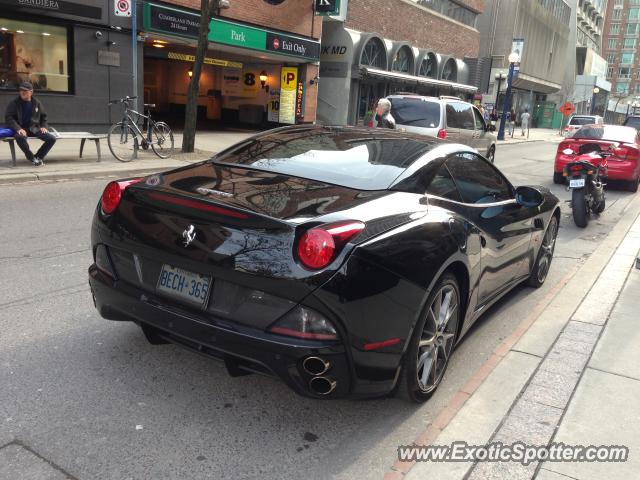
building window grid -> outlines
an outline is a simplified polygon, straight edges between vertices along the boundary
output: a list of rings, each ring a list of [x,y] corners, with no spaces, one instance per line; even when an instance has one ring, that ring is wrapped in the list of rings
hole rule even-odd
[[[612,35],[619,35],[620,31],[621,24],[619,23],[612,23],[610,26],[609,34]]]

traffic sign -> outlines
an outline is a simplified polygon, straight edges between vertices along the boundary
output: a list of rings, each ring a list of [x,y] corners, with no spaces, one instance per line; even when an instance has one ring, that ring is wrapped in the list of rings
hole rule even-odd
[[[131,17],[132,13],[131,8],[131,0],[114,0],[114,12],[116,16],[127,17]]]
[[[565,104],[560,107],[559,111],[565,115],[565,116],[569,115],[574,112],[575,112],[575,108],[574,105],[569,102],[566,102]]]

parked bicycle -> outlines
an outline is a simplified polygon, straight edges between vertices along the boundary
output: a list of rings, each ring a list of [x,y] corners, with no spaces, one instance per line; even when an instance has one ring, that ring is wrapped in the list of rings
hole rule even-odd
[[[174,139],[170,127],[164,122],[155,122],[151,117],[150,109],[155,108],[155,104],[144,104],[145,114],[139,113],[131,107],[133,100],[137,98],[128,96],[121,99],[111,100],[108,105],[124,104],[125,108],[122,120],[111,127],[108,134],[108,145],[111,152],[116,159],[123,162],[128,162],[136,158],[140,149],[147,150],[151,148],[156,155],[161,158],[167,158],[172,154],[174,146]]]

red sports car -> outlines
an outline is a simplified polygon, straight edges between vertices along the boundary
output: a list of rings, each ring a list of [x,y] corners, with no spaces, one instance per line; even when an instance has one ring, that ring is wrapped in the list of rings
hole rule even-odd
[[[640,134],[635,128],[615,125],[597,125],[593,124],[584,126],[578,130],[569,138],[560,143],[557,150],[554,167],[554,183],[560,184],[565,183],[563,172],[564,166],[575,159],[579,155],[595,151],[607,150],[613,154],[608,157],[608,170],[607,179],[611,180],[622,181],[628,190],[636,193],[640,180]],[[564,153],[568,149],[573,150],[571,154]]]

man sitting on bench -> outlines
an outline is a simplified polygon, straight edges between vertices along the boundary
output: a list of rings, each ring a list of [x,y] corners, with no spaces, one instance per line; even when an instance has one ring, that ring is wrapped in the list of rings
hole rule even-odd
[[[19,87],[19,96],[8,104],[5,115],[5,122],[7,127],[13,129],[15,133],[15,141],[24,153],[28,160],[32,162],[34,166],[40,166],[44,164],[44,158],[56,142],[56,137],[48,132],[47,115],[40,101],[33,97],[33,87],[31,83],[27,82],[22,82]],[[30,150],[27,139],[29,137],[36,137],[44,142],[35,155]]]

